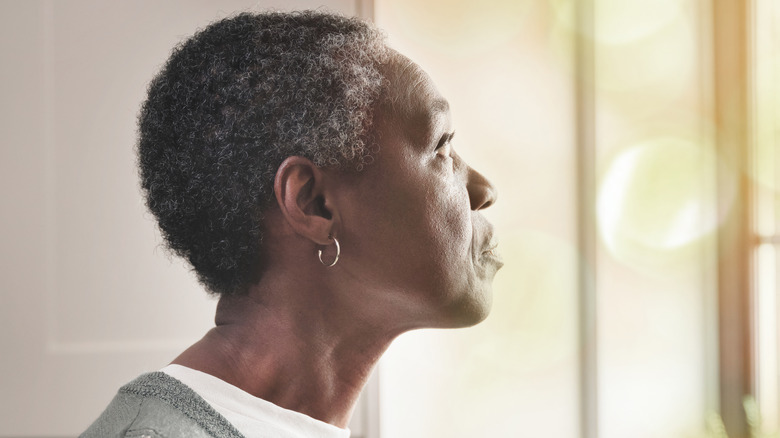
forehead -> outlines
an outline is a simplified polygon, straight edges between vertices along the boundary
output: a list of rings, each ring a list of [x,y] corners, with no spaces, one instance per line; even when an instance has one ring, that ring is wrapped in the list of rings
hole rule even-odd
[[[385,119],[389,119],[396,128],[401,130],[409,136],[413,136],[418,139],[429,135],[432,128],[441,123],[445,123],[449,116],[449,104],[441,95],[428,75],[416,64],[404,56],[396,53],[392,57],[392,61],[383,67],[383,72],[387,81],[386,95],[381,106],[381,112]]]

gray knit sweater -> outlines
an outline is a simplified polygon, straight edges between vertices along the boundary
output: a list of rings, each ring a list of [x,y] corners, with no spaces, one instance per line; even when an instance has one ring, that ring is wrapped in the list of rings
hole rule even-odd
[[[231,424],[190,388],[174,378],[162,372],[153,372],[141,376],[121,388],[118,393],[98,419],[79,437],[81,438],[245,438]]]

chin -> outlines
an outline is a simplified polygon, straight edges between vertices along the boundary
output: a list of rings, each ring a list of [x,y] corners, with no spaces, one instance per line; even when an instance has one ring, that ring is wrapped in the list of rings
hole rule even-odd
[[[490,313],[492,306],[492,289],[488,286],[486,289],[478,291],[472,291],[463,299],[451,304],[446,310],[445,315],[445,324],[440,328],[463,328],[473,326],[485,320]]]

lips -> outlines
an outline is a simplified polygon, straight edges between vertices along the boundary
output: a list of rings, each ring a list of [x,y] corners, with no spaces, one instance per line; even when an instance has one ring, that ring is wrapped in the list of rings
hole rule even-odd
[[[482,251],[481,256],[484,259],[492,259],[492,261],[498,265],[498,268],[502,267],[504,263],[502,258],[498,251],[497,252],[498,242],[492,237],[486,247],[487,248]]]
[[[493,247],[484,251],[483,250],[483,255],[496,256],[497,254],[495,251],[497,247]]]
[[[504,264],[502,258],[497,249],[499,243],[494,234],[494,230],[493,225],[488,222],[481,214],[474,214],[474,221],[473,248],[483,248],[476,254],[480,264],[492,264],[497,265],[496,269],[501,268]]]

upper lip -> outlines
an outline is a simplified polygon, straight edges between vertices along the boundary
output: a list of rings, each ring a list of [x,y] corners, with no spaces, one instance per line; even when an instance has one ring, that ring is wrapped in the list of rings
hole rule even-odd
[[[484,251],[483,249],[483,254],[486,253],[491,253],[498,247],[498,243],[493,241],[491,241],[488,246]]]
[[[479,257],[489,257],[501,262],[500,254],[495,251],[497,248],[499,243],[494,233],[494,229],[492,225],[480,215],[476,215],[475,223],[475,237],[482,243],[481,248],[483,249],[479,253]]]
[[[490,239],[486,247],[482,252],[480,257],[484,257],[489,258],[491,262],[496,264],[499,270],[503,265],[503,259],[500,253],[497,252],[498,242],[494,239]]]
[[[485,246],[485,249],[481,252],[484,254],[493,252],[498,246],[498,242],[496,238],[494,237],[492,233],[490,233]]]

